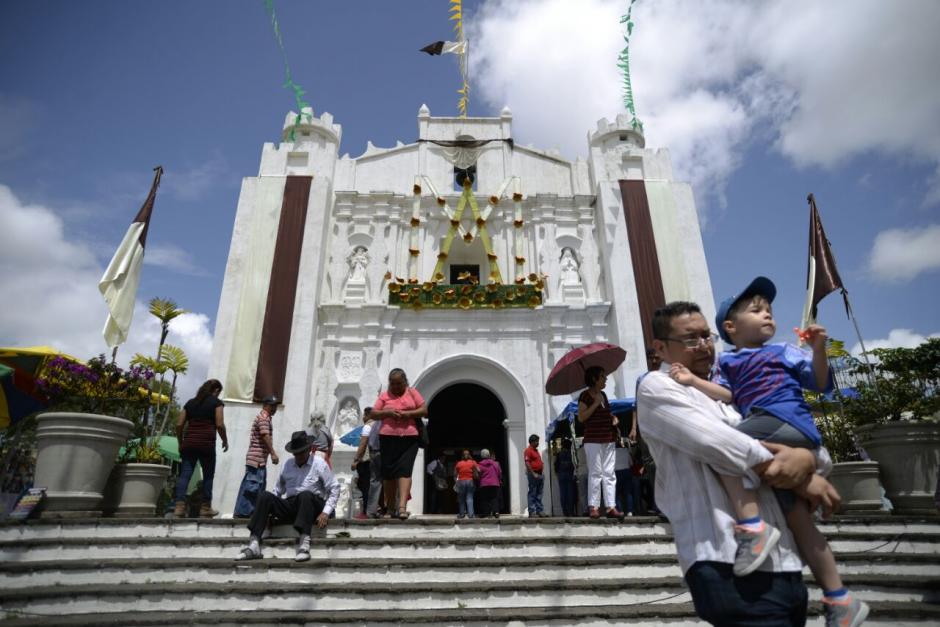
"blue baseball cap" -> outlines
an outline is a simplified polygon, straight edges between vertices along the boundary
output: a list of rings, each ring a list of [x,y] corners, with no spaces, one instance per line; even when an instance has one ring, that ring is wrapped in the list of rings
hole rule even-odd
[[[769,279],[762,276],[758,276],[740,293],[724,300],[718,308],[715,321],[718,332],[723,341],[734,344],[732,340],[724,328],[723,323],[728,317],[728,313],[736,303],[745,298],[757,295],[763,296],[767,301],[772,303],[776,295],[776,288],[773,282]]]

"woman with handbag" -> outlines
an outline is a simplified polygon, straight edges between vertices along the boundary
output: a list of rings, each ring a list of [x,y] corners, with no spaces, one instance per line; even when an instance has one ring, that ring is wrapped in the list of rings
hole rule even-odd
[[[379,432],[383,486],[387,512],[385,517],[390,518],[393,511],[400,520],[408,519],[407,503],[412,483],[412,473],[420,443],[420,433],[418,423],[424,428],[422,420],[427,414],[426,403],[416,389],[409,387],[407,376],[401,368],[395,368],[389,373],[387,390],[380,395],[373,405],[372,417],[383,422]],[[397,493],[397,510],[395,499]]]

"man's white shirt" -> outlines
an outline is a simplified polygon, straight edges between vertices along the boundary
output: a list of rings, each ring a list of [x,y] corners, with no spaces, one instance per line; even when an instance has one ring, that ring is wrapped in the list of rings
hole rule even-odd
[[[298,466],[293,456],[285,461],[273,493],[280,498],[288,498],[294,496],[303,491],[308,491],[324,500],[325,504],[322,511],[328,515],[334,511],[339,496],[340,485],[325,460],[315,455],[311,454],[303,466]]]
[[[672,526],[680,565],[684,574],[695,562],[706,561],[733,563],[737,546],[733,534],[735,519],[733,507],[716,473],[743,477],[746,485],[757,485],[760,481],[751,467],[772,459],[773,455],[756,440],[734,429],[741,419],[734,408],[714,400],[697,390],[674,381],[668,374],[669,364],[663,363],[659,371],[648,373],[639,384],[637,392],[638,419],[640,430],[656,463],[656,504],[667,516]],[[758,491],[759,508],[763,519],[780,530],[782,538],[761,569],[777,572],[797,572],[803,569],[795,543],[773,491],[769,486],[761,485]],[[821,448],[818,457],[828,462],[828,454]]]

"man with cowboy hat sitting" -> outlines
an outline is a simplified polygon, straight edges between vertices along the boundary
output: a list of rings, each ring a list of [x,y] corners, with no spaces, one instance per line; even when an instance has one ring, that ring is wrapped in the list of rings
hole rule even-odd
[[[300,533],[295,560],[300,562],[310,560],[310,534],[314,521],[319,528],[325,528],[338,500],[340,486],[324,459],[311,454],[312,441],[305,431],[295,431],[285,449],[294,456],[285,462],[273,492],[260,492],[248,525],[250,533],[249,545],[242,549],[236,560],[262,559],[261,538],[271,516],[281,520],[292,521],[293,527]]]

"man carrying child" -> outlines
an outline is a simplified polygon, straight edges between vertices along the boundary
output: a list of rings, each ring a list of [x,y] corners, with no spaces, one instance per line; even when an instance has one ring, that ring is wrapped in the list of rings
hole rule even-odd
[[[801,576],[802,562],[772,489],[767,484],[796,489],[797,493],[831,509],[838,504],[838,495],[826,481],[813,471],[829,462],[826,454],[772,443],[763,444],[734,428],[741,420],[734,409],[670,378],[671,364],[679,364],[700,378],[708,378],[714,359],[714,337],[697,304],[677,301],[658,310],[652,319],[653,345],[663,360],[660,370],[648,373],[639,384],[637,395],[639,427],[657,464],[657,502],[672,524],[679,562],[699,617],[717,625],[804,625],[806,618],[807,592]],[[756,494],[763,520],[781,530],[781,536],[761,568],[743,577],[736,577],[732,570],[738,548],[734,535],[735,511],[716,473],[745,477],[759,487]]]

